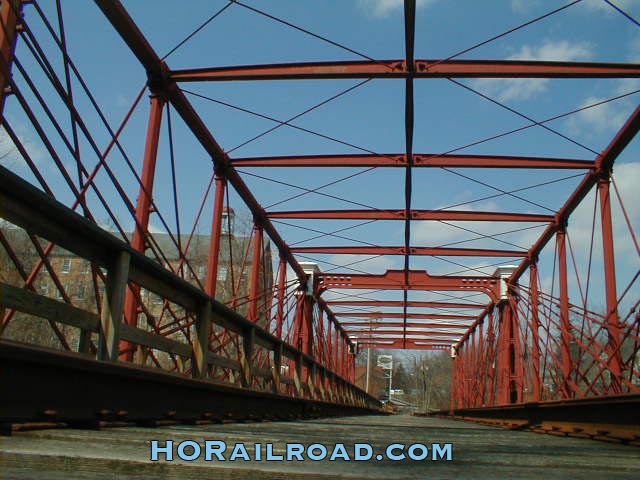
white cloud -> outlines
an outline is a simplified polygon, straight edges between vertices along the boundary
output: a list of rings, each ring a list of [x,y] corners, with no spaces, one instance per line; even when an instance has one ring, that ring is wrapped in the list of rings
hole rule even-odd
[[[561,61],[569,61],[586,60],[592,56],[592,47],[585,42],[573,43],[565,40],[557,41],[546,40],[538,46],[524,45],[516,52],[508,57],[507,60]],[[490,96],[496,97],[503,102],[528,100],[547,90],[549,79],[482,79],[474,81],[474,86]]]
[[[613,7],[602,0],[584,0],[581,4],[589,10],[594,11],[600,12],[608,14],[619,14]],[[622,10],[629,11],[638,4],[637,0],[613,0],[612,3],[613,3]]]
[[[390,269],[399,268],[391,256],[381,256],[373,257],[370,255],[362,255],[340,254],[338,255],[334,255],[329,258],[329,261],[337,265],[343,265],[358,270],[375,274],[383,273]],[[346,272],[357,273],[347,268],[336,269],[336,271],[341,273]]]
[[[11,122],[14,132],[36,166],[44,172],[56,170],[51,162],[47,161],[46,153],[43,147],[37,143],[33,134],[28,128],[27,125],[16,121]],[[5,129],[0,127],[0,164],[20,175],[24,176],[25,172],[29,171],[27,163],[12,140],[9,136]]]
[[[575,43],[573,44],[566,40],[555,42],[547,40],[541,45],[537,46],[523,45],[519,51],[507,58],[511,60],[526,60],[549,61],[571,61],[584,59],[590,57],[592,54],[590,45],[584,42]]]
[[[397,11],[403,11],[404,0],[358,0],[360,8],[370,15],[377,17],[387,17]],[[421,8],[426,7],[437,2],[439,0],[416,0],[416,8]]]
[[[533,8],[535,7],[540,3],[536,0],[511,0],[511,7],[512,11],[518,14],[525,14],[529,12]]]
[[[628,58],[630,62],[640,63],[640,36],[634,38],[630,43],[628,47],[629,49],[629,53]]]
[[[473,233],[467,232],[457,227],[467,228],[482,234],[490,234],[494,229],[495,225],[488,222],[469,222],[461,221],[444,223],[435,221],[414,221],[412,229],[412,243],[427,246],[439,246],[465,239],[474,237]],[[486,201],[486,202],[462,205],[456,207],[451,210],[459,211],[500,211],[501,207],[495,201]],[[454,202],[470,200],[473,196],[471,191],[466,191],[454,198]],[[467,247],[474,244],[472,243],[457,245],[459,247]],[[509,230],[509,226],[505,226],[504,231]],[[444,204],[436,208],[442,208]]]
[[[593,132],[597,133],[613,131],[619,129],[627,117],[626,111],[624,111],[612,103],[605,103],[595,107],[580,111],[568,121],[568,126],[573,134],[585,133],[588,135]],[[606,99],[601,98],[588,97],[581,106],[582,107],[600,102]]]
[[[128,108],[131,106],[131,102],[123,93],[119,93],[116,95],[115,102],[116,106],[120,108]]]

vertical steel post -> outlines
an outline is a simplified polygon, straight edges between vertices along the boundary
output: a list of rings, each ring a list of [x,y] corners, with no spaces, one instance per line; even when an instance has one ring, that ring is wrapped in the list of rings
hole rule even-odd
[[[495,333],[494,320],[494,310],[492,309],[488,314],[487,341],[490,348],[491,355],[488,359],[488,373],[487,384],[489,389],[487,406],[495,406],[495,393],[496,389],[495,380],[495,366],[497,358]]]
[[[141,183],[135,213],[136,223],[131,242],[131,246],[138,251],[144,253],[146,249],[149,219],[151,211],[153,191],[162,115],[166,100],[163,96],[153,93],[151,97],[151,102],[142,169]],[[124,310],[125,322],[130,325],[136,326],[138,309],[137,300],[140,290],[139,286],[132,286],[126,296]],[[131,362],[133,358],[132,344],[128,342],[121,342],[120,350],[126,352],[120,356],[122,360]]]
[[[276,333],[277,338],[282,338],[282,332],[284,320],[284,307],[285,299],[286,277],[287,264],[284,257],[280,256],[279,262],[278,277],[277,309],[276,320],[277,318]]]
[[[3,120],[4,105],[7,93],[7,89],[11,76],[11,69],[15,52],[17,27],[22,13],[23,2],[20,0],[0,0],[0,67],[0,120]]]
[[[570,378],[572,370],[572,364],[570,347],[571,339],[571,327],[569,313],[568,279],[567,272],[566,243],[566,231],[564,226],[556,234],[559,268],[560,300],[560,318],[561,340],[560,344],[561,370],[563,379],[563,383],[560,388],[563,398],[570,398],[574,396],[570,387]]]
[[[608,173],[600,176],[598,183],[598,188],[600,199],[601,227],[602,231],[606,300],[607,309],[606,326],[608,334],[608,340],[606,346],[606,350],[608,361],[608,368],[611,378],[611,387],[612,393],[619,394],[623,392],[620,380],[622,376],[622,365],[620,349],[620,326],[619,321],[615,263],[614,244],[611,212],[610,189],[610,177]]]
[[[511,321],[510,317],[511,313],[508,302],[503,301],[498,305],[499,319],[499,325],[497,345],[497,385],[496,400],[499,405],[509,404],[510,399],[509,389],[510,381],[510,344],[509,340],[511,336]]]
[[[263,228],[255,224],[254,225],[254,240],[252,258],[252,266],[250,278],[249,304],[248,319],[254,322],[258,322],[258,301],[260,294],[259,288],[260,284],[260,275],[262,263]]]
[[[458,388],[458,384],[457,367],[458,356],[452,357],[452,375],[451,386],[450,407],[449,409],[451,413],[455,410],[457,405],[456,402]]]
[[[333,322],[328,320],[327,325],[327,331],[326,335],[327,341],[327,363],[326,367],[332,370],[333,366],[333,333],[332,335]]]
[[[336,335],[335,339],[336,339],[334,354],[334,371],[340,376],[342,375],[340,369],[339,351],[340,349],[339,337],[337,336],[337,332],[336,330]]]
[[[539,313],[539,300],[538,277],[538,269],[537,260],[530,263],[530,280],[531,322],[530,326],[532,334],[532,391],[533,396],[532,401],[541,401],[542,381],[540,369],[540,364],[541,356],[539,330],[540,326]]]
[[[510,344],[511,355],[510,372],[510,397],[511,403],[519,403],[523,401],[524,383],[524,372],[523,351],[520,336],[520,325],[517,304],[518,298],[516,293],[509,293],[509,307],[511,310],[511,331]]]
[[[317,349],[316,347],[315,352],[315,357],[317,361],[324,364],[324,358],[326,354],[326,348],[325,350],[326,342],[324,328],[324,311],[321,307],[319,310],[318,319],[315,336],[313,335],[311,336],[316,338]]]
[[[475,401],[477,394],[476,383],[477,379],[476,372],[479,365],[476,357],[477,353],[477,349],[476,344],[477,340],[476,329],[475,327],[471,334],[470,339],[470,352],[468,369],[469,385],[469,398],[470,406],[476,406]]]
[[[485,349],[484,324],[482,319],[478,325],[479,333],[478,365],[480,369],[478,376],[479,387],[478,398],[478,406],[484,406],[485,402],[486,384],[486,378],[483,377],[487,367],[485,360]]]
[[[227,184],[226,178],[218,172],[215,173],[215,193],[211,231],[209,251],[207,262],[207,272],[205,286],[205,292],[212,297],[215,297],[217,289],[217,282],[218,268],[220,256],[220,247],[222,231],[222,226],[224,206],[224,201]]]

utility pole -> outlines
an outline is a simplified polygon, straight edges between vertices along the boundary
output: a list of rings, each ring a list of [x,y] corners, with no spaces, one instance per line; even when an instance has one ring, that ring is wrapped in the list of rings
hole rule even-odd
[[[366,385],[365,390],[367,393],[371,393],[369,392],[370,380],[370,367],[371,353],[371,349],[370,346],[367,350],[367,354],[366,373]]]
[[[390,402],[391,400],[392,391],[392,387],[393,367],[393,362],[392,357],[390,361],[389,378],[389,394],[388,396]]]

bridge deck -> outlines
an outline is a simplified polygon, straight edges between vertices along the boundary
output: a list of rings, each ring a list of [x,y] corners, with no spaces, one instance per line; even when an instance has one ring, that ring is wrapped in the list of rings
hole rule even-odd
[[[509,431],[456,421],[395,415],[391,416],[365,416],[289,422],[273,422],[151,428],[110,428],[99,431],[65,429],[24,432],[0,438],[0,465],[3,479],[108,479],[158,478],[169,479],[232,478],[352,478],[356,479],[437,478],[509,478],[513,479],[538,478],[542,474],[549,478],[640,478],[639,448],[584,439],[564,438],[527,432]],[[151,463],[149,442],[153,439],[162,440],[172,439],[176,443],[186,440],[224,440],[229,446],[241,441],[249,444],[274,442],[274,454],[283,453],[285,442],[296,442],[308,445],[319,442],[330,446],[343,441],[349,453],[354,442],[371,443],[375,454],[391,443],[453,444],[453,461],[375,461],[343,461],[267,462],[263,461],[207,462],[201,459],[191,462],[181,461]]]

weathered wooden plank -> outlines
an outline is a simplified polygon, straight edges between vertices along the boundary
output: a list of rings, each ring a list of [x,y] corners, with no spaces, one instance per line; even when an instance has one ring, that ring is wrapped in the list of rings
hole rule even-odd
[[[242,367],[240,362],[223,356],[218,355],[212,352],[207,352],[207,362],[212,365],[218,366],[224,368],[228,368],[234,370],[239,371]]]
[[[0,305],[4,308],[13,309],[25,313],[82,329],[94,332],[98,331],[100,321],[98,316],[94,313],[73,306],[38,294],[28,290],[0,282]]]
[[[144,345],[155,349],[183,356],[191,356],[193,351],[191,346],[187,344],[159,335],[146,331],[130,325],[122,324],[120,327],[120,334],[122,339],[138,344]]]
[[[254,366],[252,368],[252,374],[253,376],[263,378],[267,378],[271,379],[273,376],[272,372],[272,368],[265,368]]]

